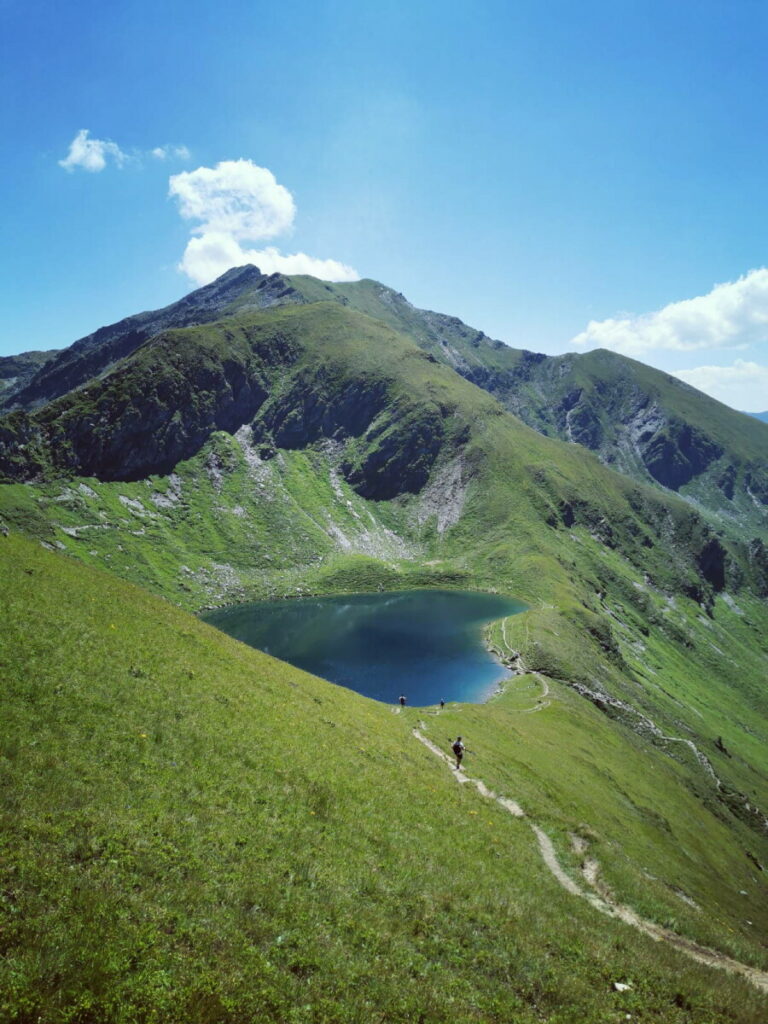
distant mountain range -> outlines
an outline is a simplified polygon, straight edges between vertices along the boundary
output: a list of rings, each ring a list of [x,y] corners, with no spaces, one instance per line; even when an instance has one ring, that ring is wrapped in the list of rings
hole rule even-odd
[[[748,414],[764,422],[768,423],[768,411],[764,412],[758,413],[750,413]]]

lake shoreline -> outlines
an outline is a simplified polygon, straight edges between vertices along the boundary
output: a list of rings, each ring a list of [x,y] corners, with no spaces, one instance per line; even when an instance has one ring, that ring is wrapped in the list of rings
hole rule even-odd
[[[418,588],[383,592],[305,596],[233,605],[202,615],[204,621],[243,642],[328,681],[390,706],[404,694],[410,707],[431,707],[442,700],[463,703],[485,703],[502,691],[510,676],[510,666],[489,635],[492,624],[528,609],[528,605],[516,599],[483,591],[436,588]]]

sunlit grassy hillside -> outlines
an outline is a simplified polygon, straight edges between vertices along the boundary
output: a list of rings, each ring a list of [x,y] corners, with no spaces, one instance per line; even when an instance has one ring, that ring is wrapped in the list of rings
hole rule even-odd
[[[605,885],[642,915],[750,965],[767,967],[768,717],[765,700],[768,566],[758,550],[720,536],[681,499],[614,473],[584,448],[542,436],[401,333],[337,303],[320,301],[162,333],[99,379],[33,414],[15,413],[0,430],[7,482],[0,487],[0,518],[34,540],[0,537],[6,582],[3,669],[9,692],[8,742],[10,867],[11,975],[16,1020],[384,1020],[442,1019],[598,1021],[628,1012],[648,1021],[761,1020],[758,996],[651,943],[560,890],[537,856],[530,830],[459,787],[410,733],[417,721],[438,745],[460,730],[467,735],[479,777],[523,806],[551,836],[562,862],[576,875],[575,835],[598,860]],[[191,610],[248,597],[438,585],[498,590],[529,602],[530,612],[491,627],[489,640],[521,671],[503,696],[484,706],[400,715],[250,652],[119,576]],[[608,991],[617,973],[632,978],[631,996]]]
[[[543,867],[528,826],[464,787],[410,735],[419,711],[402,715],[252,652],[156,597],[13,534],[0,538],[4,711],[0,732],[2,776],[2,1016],[8,1021],[406,1021],[489,1020],[594,1022],[615,1019],[679,1022],[764,1020],[766,1000],[744,982],[702,967],[608,919],[562,890]],[[556,823],[556,798],[540,764],[546,743],[568,747],[585,723],[602,745],[607,726],[575,697],[565,697],[552,718],[515,715],[517,697],[512,693],[495,710],[465,709],[426,723],[438,741],[460,723],[478,752],[469,767],[521,799],[551,827],[582,820],[584,804],[563,805]],[[645,755],[630,748],[621,752],[622,787],[632,787]],[[625,993],[613,990],[615,980],[632,985]]]

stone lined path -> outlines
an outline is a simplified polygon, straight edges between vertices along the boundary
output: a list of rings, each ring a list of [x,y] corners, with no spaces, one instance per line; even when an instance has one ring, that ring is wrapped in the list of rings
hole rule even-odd
[[[698,962],[740,975],[762,991],[768,992],[768,973],[738,962],[717,951],[706,948],[655,923],[642,918],[633,910],[615,901],[607,888],[599,882],[599,864],[593,859],[585,858],[582,863],[582,878],[591,888],[586,890],[569,876],[560,864],[550,837],[534,822],[528,821],[537,841],[544,862],[559,884],[570,893],[586,900],[599,912],[621,920],[657,941],[668,943]],[[468,776],[464,770],[455,768],[452,759],[422,733],[420,729],[413,729],[413,735],[449,767],[457,783],[473,785],[483,797],[495,801],[516,818],[527,818],[519,804],[490,790],[481,780]],[[586,853],[586,842],[580,838],[574,846],[581,855]],[[420,722],[421,730],[426,724]]]

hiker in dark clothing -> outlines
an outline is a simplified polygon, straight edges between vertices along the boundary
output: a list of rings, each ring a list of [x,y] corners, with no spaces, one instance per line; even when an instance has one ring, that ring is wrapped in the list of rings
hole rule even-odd
[[[456,758],[456,769],[460,770],[465,749],[465,745],[463,744],[461,736],[458,736],[452,745],[452,750]]]
[[[399,698],[399,702],[401,707],[404,707],[406,703],[406,697],[402,695]]]
[[[440,708],[442,711],[443,707],[444,709],[445,703],[444,699],[441,699],[440,702]]]

